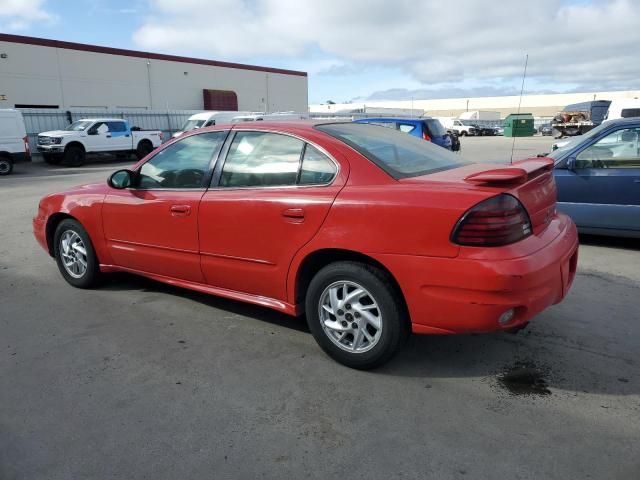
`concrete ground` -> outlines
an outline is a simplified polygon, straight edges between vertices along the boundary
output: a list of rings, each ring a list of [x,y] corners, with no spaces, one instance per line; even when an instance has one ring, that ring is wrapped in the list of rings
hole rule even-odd
[[[321,353],[302,320],[126,275],[113,275],[102,288],[83,292],[66,285],[53,262],[33,240],[30,223],[42,195],[81,183],[105,180],[109,172],[127,163],[99,163],[74,170],[37,164],[17,166],[14,176],[0,178],[0,411],[0,479],[175,479],[266,478],[609,479],[640,479],[640,247],[631,241],[582,237],[578,276],[566,301],[542,313],[527,330],[516,335],[506,334],[411,338],[405,349],[390,364],[374,372],[359,372],[340,366]],[[498,162],[510,152],[511,138],[463,138],[463,155]],[[537,153],[551,138],[518,140],[518,153]],[[506,372],[511,383],[499,381]]]

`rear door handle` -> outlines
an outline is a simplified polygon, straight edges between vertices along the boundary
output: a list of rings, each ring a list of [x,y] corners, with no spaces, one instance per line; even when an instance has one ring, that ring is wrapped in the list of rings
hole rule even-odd
[[[299,220],[303,220],[305,215],[304,209],[300,208],[288,208],[288,209],[283,210],[282,215],[287,218]]]
[[[188,205],[173,205],[170,210],[173,217],[174,216],[185,216],[189,215],[191,211],[191,207]]]

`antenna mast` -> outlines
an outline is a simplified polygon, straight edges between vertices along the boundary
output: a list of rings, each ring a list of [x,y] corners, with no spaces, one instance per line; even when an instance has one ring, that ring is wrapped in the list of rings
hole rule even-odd
[[[524,70],[522,80],[521,89],[518,107],[517,112],[517,114],[520,114],[520,111],[523,93],[528,63],[528,53],[527,55],[526,53]],[[513,158],[515,146],[515,137],[516,139],[515,135],[513,138],[511,154],[510,163],[511,165],[513,162]]]

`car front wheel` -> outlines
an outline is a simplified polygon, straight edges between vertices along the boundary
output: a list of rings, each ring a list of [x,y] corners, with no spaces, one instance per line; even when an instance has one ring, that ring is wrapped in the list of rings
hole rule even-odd
[[[385,272],[375,267],[357,262],[338,262],[329,265],[320,270],[310,283],[306,298],[306,313],[309,327],[315,339],[325,352],[335,360],[349,367],[360,369],[370,369],[381,365],[390,360],[399,349],[408,331],[408,324],[403,303],[398,292]]]
[[[72,219],[64,219],[57,227],[54,236],[54,254],[59,269],[62,275],[68,283],[75,287],[82,288],[90,288],[96,284],[100,276],[99,264],[91,241],[87,233],[80,223]]]

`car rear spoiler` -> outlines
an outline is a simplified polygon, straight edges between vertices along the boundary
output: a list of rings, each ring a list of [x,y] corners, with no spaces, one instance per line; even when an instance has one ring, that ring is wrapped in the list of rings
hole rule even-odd
[[[532,158],[518,161],[507,167],[491,169],[472,174],[464,178],[465,182],[476,184],[515,184],[524,183],[535,173],[541,171],[552,171],[555,162],[549,158]]]

